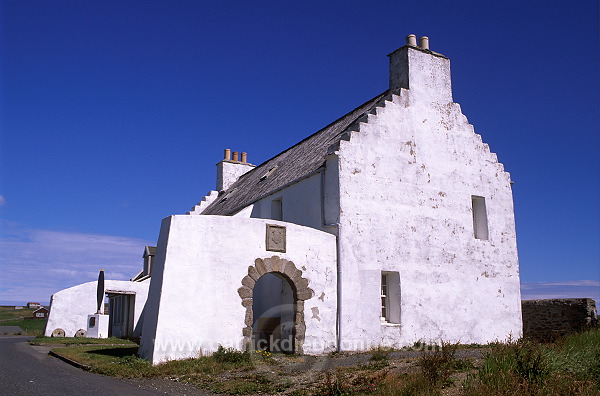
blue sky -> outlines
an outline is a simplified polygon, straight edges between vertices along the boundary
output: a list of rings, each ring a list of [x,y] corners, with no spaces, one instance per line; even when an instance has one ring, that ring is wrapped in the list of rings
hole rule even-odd
[[[101,267],[111,279],[127,279],[139,271],[144,244],[156,244],[161,218],[186,212],[215,185],[215,168],[224,148],[248,152],[251,163],[259,164],[388,88],[388,53],[403,45],[406,34],[429,35],[431,48],[451,58],[454,99],[512,176],[524,297],[600,297],[598,34],[598,1],[550,1],[457,2],[349,1],[122,1],[1,0],[0,5],[0,251],[0,301],[47,301],[53,292],[95,278]]]

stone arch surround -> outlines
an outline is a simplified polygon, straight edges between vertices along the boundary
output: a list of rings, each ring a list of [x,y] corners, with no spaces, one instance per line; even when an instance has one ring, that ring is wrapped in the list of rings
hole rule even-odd
[[[246,309],[245,320],[245,326],[242,331],[243,337],[243,343],[245,350],[249,350],[252,345],[253,321],[253,292],[256,281],[263,275],[267,273],[275,273],[285,278],[290,284],[294,293],[295,306],[294,321],[294,353],[302,353],[302,347],[304,342],[306,327],[304,319],[304,302],[314,296],[314,291],[308,287],[309,282],[307,278],[302,277],[302,271],[296,268],[295,264],[291,261],[275,256],[268,258],[256,258],[254,265],[248,266],[248,274],[242,280],[242,286],[238,290],[238,294],[242,300],[241,303]]]

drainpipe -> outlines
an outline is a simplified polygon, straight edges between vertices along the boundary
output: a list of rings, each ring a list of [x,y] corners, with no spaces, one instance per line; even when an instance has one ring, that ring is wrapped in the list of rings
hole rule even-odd
[[[324,169],[321,173],[320,187],[321,193],[321,212],[322,222],[324,230],[333,234],[336,235],[336,262],[337,266],[336,289],[336,351],[341,353],[341,330],[342,326],[341,322],[342,314],[342,306],[341,302],[342,290],[342,285],[341,278],[342,280],[341,260],[340,237],[341,225],[339,222],[326,224],[325,221],[325,172]]]
[[[336,247],[337,257],[337,313],[336,324],[337,352],[341,352],[341,329],[342,307],[341,301],[342,293],[342,284],[341,280],[342,276],[340,254],[341,256],[340,241],[340,235],[341,227],[340,223],[336,223],[337,229]]]

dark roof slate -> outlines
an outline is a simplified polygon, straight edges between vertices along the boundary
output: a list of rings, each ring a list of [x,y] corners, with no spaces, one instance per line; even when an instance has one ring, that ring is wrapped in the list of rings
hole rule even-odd
[[[323,165],[328,148],[342,139],[343,134],[358,122],[361,118],[379,104],[385,97],[388,92],[386,91],[353,110],[317,132],[244,174],[203,211],[202,215],[231,215],[262,198],[280,189],[313,173]]]

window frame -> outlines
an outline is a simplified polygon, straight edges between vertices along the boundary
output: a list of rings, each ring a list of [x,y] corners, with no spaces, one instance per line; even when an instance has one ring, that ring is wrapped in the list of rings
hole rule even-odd
[[[283,221],[283,197],[279,197],[272,200],[271,201],[271,219],[274,220],[279,221]]]
[[[401,294],[400,275],[398,271],[381,271],[380,289],[380,311],[379,313],[381,325],[398,326],[401,324]]]
[[[481,196],[471,195],[471,206],[473,222],[473,234],[475,239],[484,240],[489,240],[489,227],[487,209],[485,197]]]

